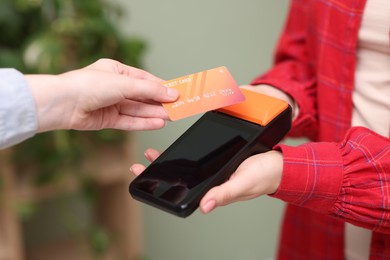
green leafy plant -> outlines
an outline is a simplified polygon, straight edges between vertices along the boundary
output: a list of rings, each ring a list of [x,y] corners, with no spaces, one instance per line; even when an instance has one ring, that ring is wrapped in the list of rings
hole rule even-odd
[[[112,58],[132,66],[141,67],[141,57],[146,46],[142,39],[131,37],[124,37],[118,30],[114,23],[123,15],[123,9],[106,1],[100,0],[89,1],[77,0],[1,0],[0,5],[0,26],[2,34],[0,38],[0,67],[13,67],[24,73],[48,73],[55,74],[82,67],[91,63],[100,58]],[[34,177],[31,185],[41,186],[60,181],[64,175],[72,174],[79,176],[83,191],[88,201],[93,203],[95,195],[90,180],[84,180],[80,171],[80,162],[100,144],[119,144],[124,140],[125,136],[123,132],[110,130],[95,132],[58,131],[41,134],[16,146],[14,150],[13,160],[19,174],[30,174]],[[97,251],[102,252],[104,246],[108,243],[102,229],[95,229],[91,233],[91,240]],[[25,210],[25,203],[20,209],[21,215],[34,214],[31,205]]]
[[[141,39],[123,37],[115,26],[114,21],[122,15],[122,9],[101,0],[88,1],[68,0],[1,0],[0,5],[0,26],[2,33],[0,40],[0,66],[18,68],[24,72],[37,73],[57,73],[83,66],[103,57],[109,57],[122,61],[127,64],[140,67],[140,56],[144,49],[144,43]]]

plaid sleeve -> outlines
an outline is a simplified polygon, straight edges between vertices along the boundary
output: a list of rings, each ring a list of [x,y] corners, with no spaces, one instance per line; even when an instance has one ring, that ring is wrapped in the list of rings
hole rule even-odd
[[[37,129],[37,123],[35,103],[27,84],[22,74],[14,69],[0,69],[0,150],[18,143],[34,135]]]
[[[293,204],[338,217],[354,224],[382,232],[390,232],[390,139],[362,127],[350,128],[342,143],[331,143],[327,142],[309,143],[296,147],[281,145],[274,148],[282,151],[284,159],[283,177],[278,191],[272,196]]]

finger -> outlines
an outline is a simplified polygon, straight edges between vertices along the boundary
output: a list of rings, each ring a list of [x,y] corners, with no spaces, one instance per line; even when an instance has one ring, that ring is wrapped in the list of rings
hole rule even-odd
[[[115,61],[114,65],[117,73],[120,74],[130,77],[135,78],[149,80],[154,81],[159,83],[163,82],[163,80],[152,74],[148,72],[141,69],[126,65],[117,61]]]
[[[160,154],[161,153],[156,150],[152,148],[147,149],[144,153],[145,157],[151,162],[152,162],[157,159],[160,155]]]
[[[159,104],[150,104],[142,102],[130,100],[126,100],[120,104],[119,113],[131,116],[149,118],[161,118],[165,120],[169,119],[168,115],[164,108]]]
[[[136,78],[141,79],[149,80],[154,81],[160,83],[164,81],[158,77],[148,72],[141,69],[136,68],[125,65],[120,63],[121,64],[117,67],[121,70],[120,71],[119,73],[127,76]]]
[[[131,173],[137,176],[141,174],[146,168],[144,165],[136,163],[137,164],[133,164],[130,168],[131,169],[129,169]]]
[[[166,120],[159,118],[147,118],[135,117],[124,115],[120,115],[113,124],[114,125],[109,125],[107,124],[103,125],[103,128],[112,128],[120,130],[130,131],[149,130],[154,130],[163,128],[166,124]]]
[[[106,58],[102,58],[91,64],[91,65],[87,66],[87,68],[92,69],[96,69],[105,71],[112,72],[130,77],[155,81],[161,83],[163,80],[148,72],[141,69],[136,68],[132,67],[115,60]]]
[[[116,101],[117,97],[117,91],[119,91],[122,97],[129,99],[140,100],[152,100],[158,102],[172,102],[178,98],[179,94],[176,89],[166,87],[161,84],[161,80],[156,80],[153,76],[146,72],[135,68],[130,67],[115,61],[106,59],[102,59],[87,67],[91,73],[84,73],[85,81],[93,81],[95,89],[106,89],[109,87],[111,98],[106,100]]]
[[[215,187],[210,190],[206,194],[202,199],[200,203],[200,207],[201,211],[205,214],[209,213],[215,209],[215,208],[233,203],[233,202],[241,200],[241,195],[246,191],[241,188],[242,187],[236,179],[232,179],[220,185]]]
[[[105,82],[110,86],[118,86],[125,98],[129,99],[142,100],[151,100],[159,102],[173,102],[180,96],[177,90],[173,88],[169,88],[162,85],[154,81],[134,78],[130,78],[126,76],[120,75],[110,76],[110,82]]]

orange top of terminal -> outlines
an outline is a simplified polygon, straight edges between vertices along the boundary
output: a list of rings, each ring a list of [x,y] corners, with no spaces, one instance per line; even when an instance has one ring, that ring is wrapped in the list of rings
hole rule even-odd
[[[285,101],[263,94],[253,91],[245,89],[241,89],[241,92],[245,95],[246,100],[240,103],[224,107],[216,110],[217,111],[237,117],[260,125],[265,126],[282,112],[287,109],[288,103]]]

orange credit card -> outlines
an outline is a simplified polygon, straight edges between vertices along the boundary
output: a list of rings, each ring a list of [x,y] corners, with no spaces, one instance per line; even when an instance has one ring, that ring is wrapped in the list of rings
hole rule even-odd
[[[177,89],[179,91],[180,95],[179,99],[174,102],[167,103],[163,103],[163,106],[172,121],[184,118],[201,113],[238,103],[244,101],[245,97],[242,93],[236,82],[225,66],[220,67],[184,76],[164,82],[163,85]]]

